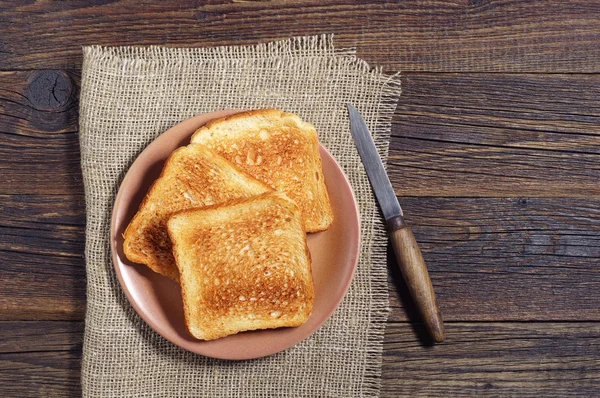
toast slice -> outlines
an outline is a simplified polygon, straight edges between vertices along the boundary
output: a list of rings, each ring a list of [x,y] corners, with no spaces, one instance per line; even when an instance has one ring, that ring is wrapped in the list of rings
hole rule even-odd
[[[306,236],[300,212],[296,204],[280,192],[271,192],[262,195],[230,204],[202,209],[187,210],[176,213],[169,219],[168,230],[180,276],[186,326],[192,336],[202,340],[210,340],[249,330],[298,326],[307,320],[312,310],[314,295],[310,256],[306,242]]]
[[[303,215],[306,232],[315,232],[327,229],[333,221],[333,215],[323,175],[317,133],[314,126],[301,120],[297,115],[273,109],[261,109],[242,113],[212,121],[196,131],[192,137],[191,142],[206,145],[220,154],[242,170],[275,189],[285,193],[298,204]]]
[[[125,232],[123,248],[124,253],[129,260],[146,265],[154,271],[177,281],[179,277],[166,227],[169,216],[176,211],[218,204],[241,198],[255,196],[271,190],[269,187],[237,169],[226,160],[203,145],[191,144],[173,152],[166,162],[160,176],[151,187]]]

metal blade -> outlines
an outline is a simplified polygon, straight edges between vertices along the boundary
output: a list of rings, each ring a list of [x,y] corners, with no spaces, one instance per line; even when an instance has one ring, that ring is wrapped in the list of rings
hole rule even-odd
[[[348,104],[351,126],[351,132],[375,194],[384,216],[386,220],[399,215],[404,215],[399,204],[374,142],[372,137],[364,120],[360,114],[352,105]]]

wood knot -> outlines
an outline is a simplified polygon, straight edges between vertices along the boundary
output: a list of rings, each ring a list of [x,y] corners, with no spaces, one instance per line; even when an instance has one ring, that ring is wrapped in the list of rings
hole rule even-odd
[[[53,110],[65,107],[70,100],[73,86],[71,80],[67,74],[61,71],[46,70],[44,71],[37,71],[31,74],[28,79],[28,84],[27,97],[34,108],[38,110]]]

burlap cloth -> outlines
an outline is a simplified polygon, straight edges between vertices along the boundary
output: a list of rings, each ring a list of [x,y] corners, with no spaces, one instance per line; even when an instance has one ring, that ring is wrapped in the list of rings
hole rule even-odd
[[[357,57],[352,49],[335,49],[331,36],[315,36],[244,47],[201,48],[123,47],[116,48],[84,47],[80,109],[81,158],[87,207],[86,249],[87,271],[87,308],[82,367],[82,388],[85,397],[371,397],[379,395],[383,336],[388,309],[386,277],[386,235],[370,186],[350,134],[346,103],[353,103],[364,115],[385,160],[389,141],[391,120],[400,91],[399,78],[384,75]],[[223,109],[252,109],[273,106],[296,113],[316,126],[320,140],[341,164],[353,187],[361,212],[362,244],[359,265],[349,292],[333,316],[314,335],[292,348],[266,358],[238,362],[211,359],[182,350],[159,336],[138,317],[121,290],[112,266],[109,244],[109,226],[113,201],[121,180],[133,160],[154,138],[175,124],[197,114]]]

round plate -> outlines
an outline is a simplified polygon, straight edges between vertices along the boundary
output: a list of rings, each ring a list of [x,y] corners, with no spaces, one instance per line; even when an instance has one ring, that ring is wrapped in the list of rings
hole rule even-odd
[[[334,222],[328,230],[307,235],[307,240],[312,259],[312,269],[315,291],[313,310],[307,322],[298,327],[245,332],[211,341],[202,341],[194,338],[186,331],[180,288],[176,282],[152,271],[146,266],[130,262],[123,254],[123,234],[150,186],[159,175],[166,159],[176,148],[188,144],[191,136],[197,129],[211,120],[240,112],[231,109],[197,116],[178,124],[159,136],[140,154],[130,168],[121,185],[115,201],[111,224],[111,244],[114,266],[122,288],[137,313],[157,332],[171,342],[187,350],[210,357],[241,360],[270,355],[291,347],[309,336],[329,318],[342,300],[350,285],[358,260],[360,236],[359,212],[350,184],[338,164],[325,148],[320,147],[324,175],[334,215]]]

